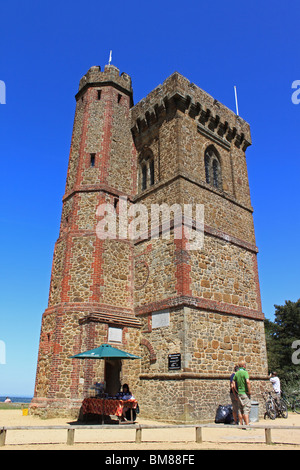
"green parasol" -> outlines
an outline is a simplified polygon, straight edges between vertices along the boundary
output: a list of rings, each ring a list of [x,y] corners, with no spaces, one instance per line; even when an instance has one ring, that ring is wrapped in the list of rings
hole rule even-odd
[[[80,353],[70,357],[70,358],[89,359],[140,359],[140,357],[126,352],[112,346],[108,344],[102,344],[100,347]]]

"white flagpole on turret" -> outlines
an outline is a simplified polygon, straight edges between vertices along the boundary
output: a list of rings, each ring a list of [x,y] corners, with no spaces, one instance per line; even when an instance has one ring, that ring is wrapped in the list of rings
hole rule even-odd
[[[235,97],[236,109],[236,113],[239,117],[238,102],[237,97],[237,93],[236,86],[234,86]]]

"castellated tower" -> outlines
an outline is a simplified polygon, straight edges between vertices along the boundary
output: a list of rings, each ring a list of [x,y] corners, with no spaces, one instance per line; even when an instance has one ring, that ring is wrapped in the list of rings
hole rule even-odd
[[[183,422],[213,419],[218,403],[228,403],[229,377],[235,364],[241,359],[246,360],[252,381],[253,398],[259,400],[259,392],[267,378],[267,364],[257,265],[257,255],[246,163],[245,152],[251,141],[249,124],[178,73],[172,75],[145,98],[134,106],[130,77],[111,65],[101,72],[100,67],[92,67],[81,80],[76,98],[76,109],[59,237],[55,246],[48,307],[43,315],[34,400],[31,404],[31,411],[48,416],[63,414],[77,416],[83,399],[94,382],[105,380],[109,394],[117,393],[121,383],[127,382],[138,400],[143,416]],[[96,233],[100,217],[99,206],[105,203],[114,208],[116,222],[120,220],[120,208],[145,207],[150,215],[152,206],[170,208],[170,230],[167,235],[160,220],[155,228],[155,238],[150,229],[135,239],[127,236],[102,238]],[[201,204],[204,209],[204,243],[199,249],[191,249],[184,230],[177,236],[184,222],[175,218],[173,208],[192,206],[189,230],[196,234],[195,207]],[[118,362],[70,359],[71,355],[100,346],[104,342],[142,357],[138,360]]]

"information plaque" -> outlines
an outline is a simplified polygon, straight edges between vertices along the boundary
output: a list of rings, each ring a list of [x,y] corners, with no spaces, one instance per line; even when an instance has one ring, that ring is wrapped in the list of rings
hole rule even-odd
[[[169,354],[168,357],[168,370],[177,370],[181,369],[181,355],[180,353],[177,353],[173,354]]]

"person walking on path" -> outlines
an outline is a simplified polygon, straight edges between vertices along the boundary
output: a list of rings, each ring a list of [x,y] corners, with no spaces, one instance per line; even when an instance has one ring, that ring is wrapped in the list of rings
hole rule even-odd
[[[234,377],[235,390],[238,394],[239,404],[239,421],[242,426],[244,420],[245,425],[249,425],[249,416],[251,408],[251,388],[249,376],[248,372],[246,370],[246,365],[243,360],[239,365],[239,369],[236,373]]]

